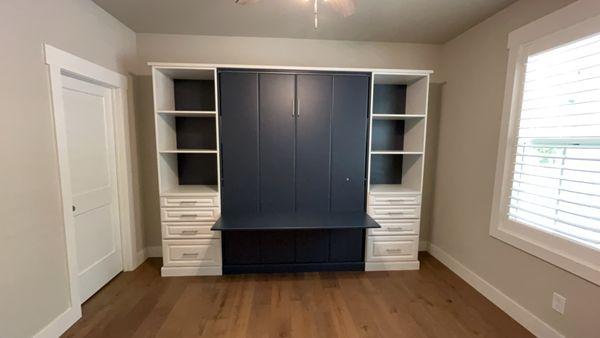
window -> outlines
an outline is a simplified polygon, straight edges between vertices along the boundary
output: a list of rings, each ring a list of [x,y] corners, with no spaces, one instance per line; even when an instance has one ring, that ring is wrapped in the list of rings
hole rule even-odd
[[[522,103],[519,124],[508,216],[511,220],[560,234],[596,248],[600,248],[600,35],[595,35],[551,50],[528,56],[526,61]]]
[[[509,34],[509,58],[506,89],[490,228],[490,235],[600,285],[600,8],[589,1],[575,3]]]

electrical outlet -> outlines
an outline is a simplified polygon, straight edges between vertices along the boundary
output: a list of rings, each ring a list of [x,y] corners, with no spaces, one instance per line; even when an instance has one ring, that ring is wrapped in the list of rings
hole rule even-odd
[[[553,293],[552,306],[553,309],[561,314],[564,314],[566,302],[566,298],[563,296],[559,294],[555,293]]]

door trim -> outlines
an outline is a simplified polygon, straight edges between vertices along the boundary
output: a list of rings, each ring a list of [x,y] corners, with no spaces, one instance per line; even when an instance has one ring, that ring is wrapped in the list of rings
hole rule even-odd
[[[70,174],[68,159],[66,124],[62,92],[62,76],[64,75],[96,84],[109,89],[111,93],[114,128],[119,217],[123,265],[124,271],[132,270],[141,262],[136,262],[137,255],[134,251],[135,225],[133,202],[133,193],[130,142],[127,99],[128,81],[127,77],[44,43],[45,63],[48,64],[55,138],[58,161],[59,176],[67,258],[67,268],[69,277],[70,303],[69,307],[33,337],[54,337],[59,336],[63,333],[81,317],[81,309],[77,271],[77,262],[74,220],[71,209],[73,199],[71,191]]]

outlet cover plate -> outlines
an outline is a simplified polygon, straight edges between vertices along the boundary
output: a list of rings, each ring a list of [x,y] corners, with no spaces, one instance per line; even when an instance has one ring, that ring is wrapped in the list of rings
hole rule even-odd
[[[555,293],[553,293],[552,303],[552,307],[553,309],[561,314],[564,314],[566,302],[566,298],[563,296],[559,294]]]

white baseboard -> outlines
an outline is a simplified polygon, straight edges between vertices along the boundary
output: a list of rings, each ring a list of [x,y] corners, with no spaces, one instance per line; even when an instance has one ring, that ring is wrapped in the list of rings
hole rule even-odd
[[[81,307],[70,307],[61,314],[55,318],[45,327],[33,336],[33,338],[54,338],[59,337],[71,327],[81,316]]]
[[[365,262],[365,271],[392,271],[413,270],[418,270],[420,266],[420,261],[409,261],[405,262]]]
[[[208,267],[164,267],[164,265],[161,269],[161,276],[164,277],[194,276],[218,276],[222,275],[222,266]]]
[[[498,289],[461,263],[442,249],[429,242],[429,251],[432,255],[469,284],[516,321],[538,337],[551,338],[564,338],[565,336],[522,306]]]
[[[147,259],[147,255],[146,248],[143,249],[138,251],[135,258],[134,267],[131,271],[135,270],[136,269]]]
[[[418,250],[421,251],[428,251],[429,249],[429,242],[425,240],[421,240],[419,243],[419,247]]]
[[[146,257],[162,257],[162,246],[150,246],[145,248]]]

